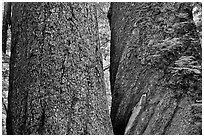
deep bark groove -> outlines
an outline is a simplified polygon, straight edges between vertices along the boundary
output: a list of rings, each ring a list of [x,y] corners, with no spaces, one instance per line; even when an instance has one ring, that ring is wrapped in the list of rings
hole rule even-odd
[[[142,109],[138,116],[135,119],[134,125],[128,134],[191,134],[194,129],[194,125],[187,119],[193,119],[193,114],[190,107],[196,99],[201,93],[201,45],[195,25],[193,21],[192,10],[193,8],[192,3],[153,3],[112,3],[110,9],[108,16],[110,21],[111,31],[111,56],[110,75],[112,98],[111,118],[115,135],[116,134],[123,134],[129,120],[132,109],[138,102],[142,94],[146,93],[147,97],[146,106],[150,106],[151,110],[150,112],[147,108]],[[175,100],[181,99],[180,107],[177,109]],[[159,102],[157,106],[154,106],[155,102]],[[201,134],[198,132],[194,132],[194,134]],[[179,128],[175,127],[178,123]],[[141,127],[145,127],[145,129],[140,129]]]

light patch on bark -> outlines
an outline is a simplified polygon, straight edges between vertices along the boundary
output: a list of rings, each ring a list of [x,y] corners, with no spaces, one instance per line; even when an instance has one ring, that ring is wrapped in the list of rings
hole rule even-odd
[[[139,113],[146,99],[146,94],[143,94],[140,99],[140,100],[136,105],[134,108],[130,117],[127,125],[125,131],[125,135],[126,135],[133,125],[134,120],[135,120]]]

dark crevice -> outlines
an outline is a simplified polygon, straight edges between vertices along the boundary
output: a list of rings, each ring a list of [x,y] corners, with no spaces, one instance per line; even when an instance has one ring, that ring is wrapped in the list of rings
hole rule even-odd
[[[149,124],[149,123],[151,120],[154,114],[156,107],[158,103],[156,104],[155,105],[154,103],[153,108],[154,106],[153,111],[150,117],[149,118],[149,119],[146,125],[145,125],[140,133],[140,135],[144,135],[143,134],[147,128]]]
[[[44,107],[46,106],[42,105],[41,106],[42,110],[41,114],[40,123],[38,131],[38,133],[42,135],[44,131],[45,119],[46,117],[45,112],[45,108]]]
[[[181,99],[177,99],[177,104],[176,108],[175,108],[173,113],[170,119],[165,126],[163,131],[162,135],[165,135],[166,132],[171,125],[172,122],[175,115],[179,108],[179,103]]]

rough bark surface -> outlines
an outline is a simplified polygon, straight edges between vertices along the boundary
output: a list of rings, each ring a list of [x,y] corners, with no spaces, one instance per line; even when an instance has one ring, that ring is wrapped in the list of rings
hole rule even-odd
[[[99,42],[95,4],[91,3],[12,3],[12,40],[10,66],[9,88],[8,103],[7,134],[112,134],[112,128],[108,112],[107,102],[103,75],[101,55],[99,51]]]
[[[111,84],[112,100],[111,117],[113,128],[115,134],[202,134],[201,127],[202,106],[201,105],[201,80],[202,80],[201,73],[201,46],[192,15],[192,3],[112,3],[110,9],[108,17],[110,21],[111,34],[110,76]]]

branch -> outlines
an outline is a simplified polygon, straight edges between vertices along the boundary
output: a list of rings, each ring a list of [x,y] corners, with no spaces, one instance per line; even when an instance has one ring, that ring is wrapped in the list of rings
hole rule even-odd
[[[8,107],[7,109],[5,102],[4,104],[4,98],[2,98],[2,103],[6,112],[6,115],[8,111]]]
[[[110,68],[110,64],[106,66],[104,66],[106,67],[102,70],[105,71]]]

